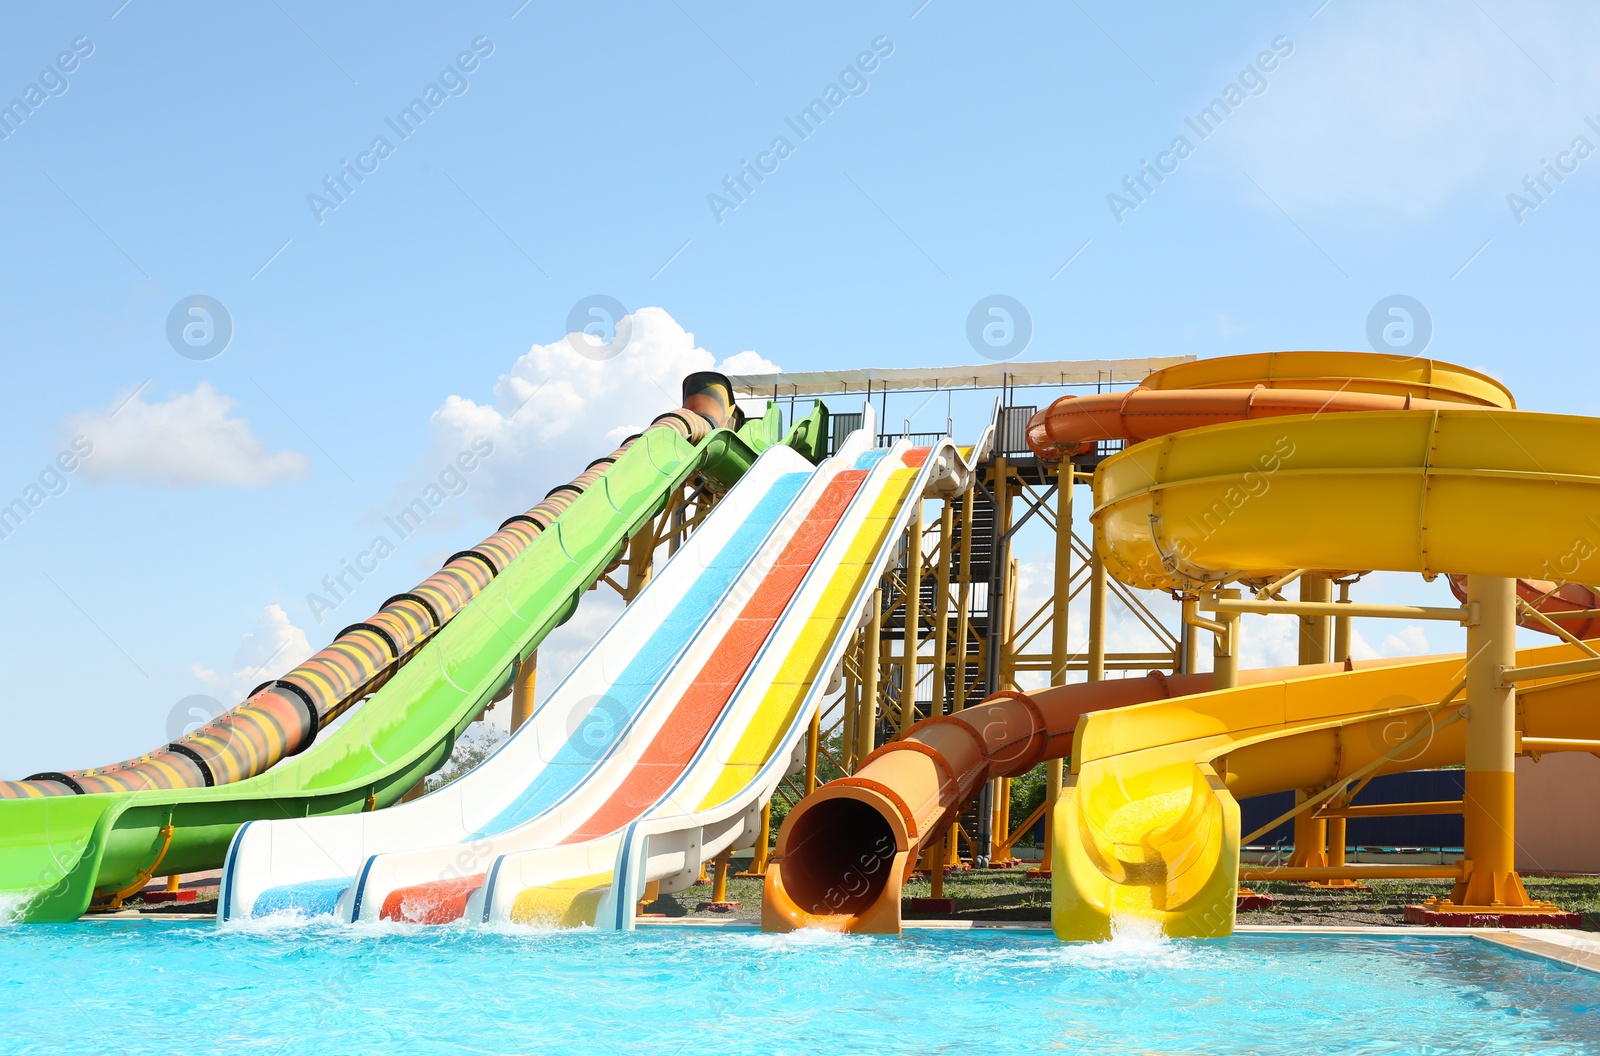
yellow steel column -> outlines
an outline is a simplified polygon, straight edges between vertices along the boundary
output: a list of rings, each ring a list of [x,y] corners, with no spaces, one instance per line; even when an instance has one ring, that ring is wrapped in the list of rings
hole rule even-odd
[[[858,759],[857,754],[861,691],[861,673],[863,660],[862,633],[859,629],[852,632],[846,651],[845,675],[844,720],[841,730],[841,751],[846,768],[853,773]]]
[[[1069,609],[1073,520],[1073,497],[1075,476],[1073,468],[1069,460],[1057,469],[1057,495],[1054,588],[1052,606],[1051,667],[1050,684],[1056,686],[1065,684],[1069,659]],[[1047,874],[1051,871],[1054,812],[1063,784],[1064,764],[1061,758],[1049,760],[1046,796],[1045,833],[1040,871]]]
[[[1200,637],[1198,633],[1198,629],[1190,625],[1184,625],[1181,646],[1183,651],[1182,664],[1183,673],[1195,673],[1197,669],[1200,655]]]
[[[1293,823],[1294,846],[1289,865],[1297,867],[1321,867],[1328,864],[1327,850],[1329,833],[1327,821],[1313,817],[1316,811],[1306,810],[1295,816]],[[1299,620],[1298,654],[1297,661],[1301,664],[1319,664],[1328,662],[1328,617],[1302,616]],[[1328,602],[1331,596],[1329,579],[1307,572],[1300,579],[1300,600],[1307,602]],[[1296,791],[1296,804],[1302,803],[1318,789]]]
[[[1298,664],[1322,664],[1328,662],[1330,616],[1300,616],[1299,621],[1299,633]],[[1325,603],[1331,601],[1331,582],[1325,577],[1308,572],[1300,578],[1300,601]]]
[[[995,803],[993,815],[991,845],[991,864],[1000,864],[1010,860],[1010,846],[1007,841],[1009,834],[1009,798],[1011,779],[1007,777],[995,779],[994,786]]]
[[[915,699],[920,645],[920,610],[923,531],[922,502],[919,498],[912,501],[914,508],[907,533],[908,555],[905,589],[901,697],[899,704],[898,726],[902,734],[916,719]]]
[[[712,895],[710,900],[712,904],[723,904],[727,902],[727,880],[731,855],[731,851],[725,850],[715,858]]]
[[[970,485],[963,497],[963,502],[957,578],[958,582],[956,647],[952,713],[960,712],[965,708],[967,687],[967,666],[969,650],[969,619],[971,595],[971,572],[973,509],[976,488]],[[953,866],[960,864],[960,838],[954,823],[949,834],[947,863]]]
[[[1088,681],[1099,681],[1104,679],[1106,646],[1105,633],[1107,574],[1101,555],[1100,529],[1096,526],[1090,573],[1090,605],[1088,639]]]
[[[804,791],[805,795],[809,795],[815,790],[817,782],[817,765],[820,735],[821,708],[814,710],[808,730],[807,739]]]
[[[857,741],[857,764],[874,750],[879,696],[882,619],[882,588],[873,589],[869,603],[871,607],[864,648],[864,656],[860,680],[863,693],[858,716]]]
[[[1347,616],[1334,617],[1333,654],[1333,661],[1342,663],[1350,658],[1352,620]],[[1351,581],[1338,581],[1339,592],[1338,603],[1347,604],[1351,603],[1350,594]]]
[[[537,668],[537,650],[533,650],[519,665],[514,681],[510,730],[514,733],[526,721],[533,711],[535,702],[535,687]]]
[[[999,684],[996,689],[1015,690],[1019,688],[1016,681],[1016,649],[1015,644],[1017,617],[1017,597],[1019,582],[1019,560],[1013,557],[1008,560],[1005,572],[1005,598],[1000,643]]]
[[[1331,867],[1341,867],[1345,865],[1345,852],[1347,840],[1346,818],[1334,818],[1327,821],[1327,864]],[[1334,879],[1328,886],[1365,886],[1349,880]]]
[[[1214,690],[1233,688],[1238,686],[1240,634],[1240,613],[1217,613],[1217,621],[1225,626],[1225,633],[1215,635],[1213,685]],[[1215,592],[1219,599],[1238,600],[1242,593],[1237,589],[1225,589]]]
[[[652,577],[653,571],[653,559],[656,541],[653,524],[647,523],[628,541],[628,576],[624,594],[624,601],[630,602],[635,599]]]
[[[1514,865],[1515,688],[1501,683],[1500,669],[1515,666],[1515,580],[1505,578],[1471,575],[1468,580],[1469,604],[1477,607],[1477,622],[1467,628],[1467,666],[1465,696],[1468,708],[1465,755],[1464,834],[1465,857],[1471,871],[1456,885],[1450,900],[1458,906],[1516,908],[1530,904]]]
[[[971,573],[973,508],[976,489],[969,486],[963,500],[959,564],[958,571],[956,676],[954,682],[953,713],[964,709],[966,702],[967,661],[969,650],[969,615],[971,596]]]
[[[1069,602],[1071,573],[1072,511],[1074,476],[1070,461],[1057,470],[1057,498],[1052,609],[1051,662],[1050,684],[1056,687],[1065,683],[1068,663]]]
[[[946,498],[942,506],[935,592],[933,682],[930,714],[936,716],[944,713],[946,694],[946,670],[948,661],[950,564],[953,529],[953,512],[951,500]]]
[[[1014,613],[1013,564],[1009,557],[1009,547],[1000,544],[993,549],[996,557],[1005,559],[1005,565],[991,571],[992,582],[1001,590],[1000,600],[992,597],[988,601],[989,620],[999,620],[999,633],[990,639],[999,652],[992,665],[985,664],[985,669],[992,669],[995,674],[994,684],[988,686],[989,695],[1012,686],[1008,685],[1008,661]],[[995,523],[995,533],[1002,540],[1010,530],[1012,519],[1012,493],[1009,460],[1002,456],[996,458],[992,489],[997,505]]]
[[[770,827],[771,821],[771,801],[763,805],[760,815],[759,835],[753,849],[752,863],[749,869],[736,875],[742,878],[760,877],[764,876],[769,862],[771,835]]]

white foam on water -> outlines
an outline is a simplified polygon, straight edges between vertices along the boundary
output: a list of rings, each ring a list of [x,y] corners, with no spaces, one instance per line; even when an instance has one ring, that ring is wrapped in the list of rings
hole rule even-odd
[[[332,915],[309,915],[298,909],[285,909],[261,916],[248,916],[236,917],[219,923],[218,930],[227,933],[250,934],[276,934],[289,931],[298,931],[333,922]]]
[[[786,933],[763,933],[747,936],[753,944],[776,950],[805,950],[842,948],[870,941],[868,937],[848,934],[836,928],[817,925],[811,925]]]
[[[7,926],[16,923],[22,911],[35,896],[38,892],[18,893],[0,893],[0,926]]]
[[[1162,914],[1142,907],[1131,909],[1118,906],[1114,900],[1109,923],[1113,942],[1120,942],[1129,947],[1158,945],[1166,941],[1162,927]]]

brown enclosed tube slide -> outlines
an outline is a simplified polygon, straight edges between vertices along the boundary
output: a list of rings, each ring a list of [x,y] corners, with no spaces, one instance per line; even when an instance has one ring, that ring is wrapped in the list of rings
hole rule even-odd
[[[925,719],[867,757],[853,776],[831,781],[800,802],[786,818],[764,880],[763,930],[785,932],[812,925],[850,932],[897,933],[900,929],[901,886],[909,865],[932,843],[941,838],[960,807],[992,778],[1021,775],[1044,760],[1068,756],[1079,719],[1090,712],[1205,692],[1214,686],[1211,673],[1166,676],[1155,671],[1143,677],[1067,685],[1028,693],[1005,692],[958,713]],[[1347,664],[1325,664],[1240,672],[1242,686],[1348,670]],[[1387,661],[1369,661],[1354,666],[1383,666]]]
[[[1463,409],[1460,402],[1351,391],[1333,392],[1311,389],[1256,387],[1250,389],[1160,390],[1137,388],[1130,391],[1061,398],[1029,420],[1028,442],[1038,456],[1051,462],[1090,451],[1098,440],[1140,442],[1187,429],[1263,418],[1331,412]]]

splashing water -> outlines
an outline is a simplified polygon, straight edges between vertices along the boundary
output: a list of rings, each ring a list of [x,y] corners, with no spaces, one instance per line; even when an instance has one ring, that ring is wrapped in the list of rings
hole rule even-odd
[[[1149,944],[1162,939],[1167,863],[1159,848],[1149,841],[1150,834],[1173,824],[1190,807],[1192,788],[1181,788],[1173,791],[1130,801],[1114,811],[1106,821],[1102,832],[1114,845],[1116,859],[1124,866],[1126,881],[1112,885],[1109,910],[1112,939]]]
[[[550,932],[389,925],[363,931],[323,920],[295,929],[232,930],[202,923],[115,919],[82,924],[17,926],[0,932],[0,957],[7,965],[6,1000],[0,1004],[0,1049],[7,1053],[122,1052],[138,1056],[194,1050],[196,1038],[222,1038],[225,1051],[290,1051],[307,1056],[358,1052],[457,1053],[462,1051],[679,1056],[690,1051],[992,1055],[996,1023],[1004,1023],[1006,1047],[1021,1052],[1065,1051],[1104,1056],[1134,1051],[1283,1056],[1330,1052],[1600,1056],[1592,1019],[1600,1001],[1600,977],[1465,938],[1411,934],[1382,939],[1346,936],[1251,936],[1211,941],[1163,939],[1151,945],[1059,943],[1046,932],[926,931],[901,936],[766,936],[735,929],[651,928],[628,934],[581,929]]]
[[[0,926],[5,926],[16,923],[21,912],[34,897],[33,893],[0,893]]]

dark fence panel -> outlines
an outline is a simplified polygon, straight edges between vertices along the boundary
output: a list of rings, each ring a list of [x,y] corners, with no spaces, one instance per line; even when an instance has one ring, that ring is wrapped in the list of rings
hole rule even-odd
[[[1386,847],[1459,848],[1463,843],[1463,819],[1454,814],[1348,819],[1346,844],[1353,849],[1368,846]],[[1371,781],[1357,797],[1357,805],[1387,803],[1448,801],[1461,799],[1464,791],[1464,770],[1456,769],[1413,772],[1381,776]],[[1294,807],[1294,793],[1285,792],[1241,800],[1241,835],[1245,836]],[[1254,846],[1293,845],[1292,823],[1284,823],[1253,842]]]

